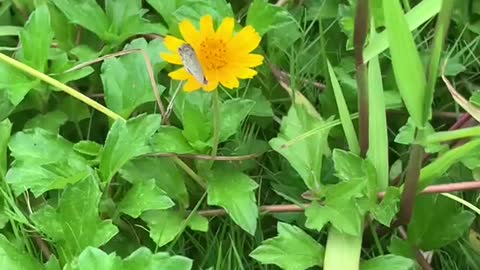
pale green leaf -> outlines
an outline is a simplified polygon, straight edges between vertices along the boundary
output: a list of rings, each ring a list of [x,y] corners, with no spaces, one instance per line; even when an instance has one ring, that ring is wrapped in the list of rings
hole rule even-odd
[[[278,230],[278,236],[263,241],[261,245],[251,252],[250,256],[263,264],[274,264],[283,269],[290,270],[303,270],[315,266],[323,266],[324,248],[310,236],[299,228],[295,226],[280,222],[277,224]]]

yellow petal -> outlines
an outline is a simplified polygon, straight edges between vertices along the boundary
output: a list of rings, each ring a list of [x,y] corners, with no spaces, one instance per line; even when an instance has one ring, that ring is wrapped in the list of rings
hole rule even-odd
[[[264,57],[262,55],[256,54],[247,54],[249,55],[244,55],[240,57],[237,57],[234,61],[233,59],[232,64],[233,66],[242,67],[255,67],[261,65],[263,62]]]
[[[177,52],[177,54],[167,53],[160,53],[160,57],[167,62],[173,64],[182,65],[182,61],[180,56]]]
[[[201,38],[201,36],[197,29],[196,29],[190,21],[186,20],[184,20],[179,24],[179,28],[182,35],[187,43],[195,47],[199,42]]]
[[[183,66],[182,68],[181,68],[169,73],[168,76],[173,79],[176,80],[186,80],[192,77],[186,70]]]
[[[183,90],[186,92],[192,92],[200,89],[202,86],[197,80],[193,78],[193,76],[187,80],[183,87]]]
[[[186,43],[182,40],[172,36],[168,36],[168,34],[164,39],[164,43],[167,48],[171,51],[177,53],[178,53],[178,51],[179,47]]]
[[[228,44],[229,48],[234,51],[244,53],[249,53],[259,46],[259,42],[260,44],[261,39],[260,35],[256,32],[254,28],[250,26],[246,26],[236,35],[232,38]]]
[[[219,84],[218,80],[211,80],[213,81],[209,81],[209,83],[201,88],[206,91],[209,92],[216,90],[217,86],[218,88],[218,82]]]
[[[213,24],[213,20],[211,16],[210,15],[206,15],[206,16],[201,17],[200,22],[200,31],[203,37],[204,36],[212,36],[214,33]]]
[[[230,76],[225,78],[221,81],[221,84],[227,88],[231,89],[236,88],[239,86],[239,82],[237,78],[234,76]]]
[[[233,18],[225,18],[219,27],[216,32],[217,37],[225,42],[228,42],[232,37],[234,28],[234,24],[235,22]]]
[[[257,73],[258,72],[254,70],[249,68],[240,68],[235,71],[236,76],[241,79],[246,79],[253,78]]]

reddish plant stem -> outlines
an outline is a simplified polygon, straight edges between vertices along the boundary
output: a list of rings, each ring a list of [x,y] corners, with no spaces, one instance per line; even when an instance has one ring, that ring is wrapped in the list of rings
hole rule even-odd
[[[450,193],[454,192],[476,190],[480,189],[480,181],[468,181],[470,182],[452,183],[448,184],[432,185],[426,188],[419,193],[423,194],[444,193]],[[302,212],[310,205],[308,204],[299,205],[293,204],[286,204],[284,205],[263,205],[258,209],[262,212],[276,213],[293,212]],[[226,215],[225,209],[210,209],[208,210],[200,210],[198,213],[203,216],[208,217],[221,216]],[[385,194],[384,192],[378,193],[378,198],[381,199],[383,198]]]

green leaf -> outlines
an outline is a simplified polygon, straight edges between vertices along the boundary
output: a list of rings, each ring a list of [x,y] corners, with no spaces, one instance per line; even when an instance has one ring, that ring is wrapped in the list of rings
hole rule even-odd
[[[245,174],[228,167],[225,166],[221,167],[217,167],[210,171],[206,177],[208,184],[208,205],[215,205],[223,207],[236,224],[237,224],[244,230],[253,236],[257,227],[258,207],[256,203],[254,190],[258,188],[258,184]]]
[[[250,256],[263,264],[274,264],[283,269],[292,270],[301,270],[316,266],[323,266],[324,248],[306,233],[299,228],[295,226],[279,222],[277,225],[279,235],[273,238],[263,241],[261,245],[251,252]]]
[[[117,256],[113,253],[111,254],[107,254],[103,251],[99,249],[92,247],[88,247],[82,251],[80,255],[68,265],[67,265],[66,269],[71,270],[91,269],[114,270],[122,269],[122,262],[121,258]]]
[[[395,138],[395,142],[402,144],[409,145],[413,143],[415,139],[415,134],[416,128],[412,118],[408,118],[408,120],[406,124],[400,128],[398,133],[396,137]]]
[[[329,127],[306,138],[297,138],[302,135],[317,128],[323,127],[326,123],[314,110],[308,103],[300,103],[294,105],[290,108],[287,116],[283,118],[280,131],[276,138],[271,139],[269,143],[274,150],[278,152],[289,161],[292,166],[302,178],[308,188],[314,191],[318,191],[322,188],[320,178],[322,167],[322,161],[323,155],[328,155],[329,153],[327,138],[329,131]],[[288,143],[288,146],[283,146]]]
[[[94,33],[102,39],[104,40],[108,40],[112,37],[108,33],[109,24],[109,20],[106,15],[102,9],[97,3],[97,1],[93,0],[78,1],[74,0],[52,0],[53,3],[61,10],[71,23],[77,24]]]
[[[220,142],[224,142],[231,136],[238,132],[242,122],[254,106],[255,102],[251,100],[237,98],[228,100],[222,103],[221,107],[220,126]],[[213,137],[210,142],[213,143]]]
[[[89,108],[85,103],[81,102],[77,99],[70,96],[66,96],[66,97],[62,99],[57,108],[57,110],[61,111],[66,114],[69,121],[75,122],[77,123],[82,120],[86,119],[90,117],[90,113]]]
[[[182,154],[193,153],[194,150],[183,135],[183,131],[173,126],[161,126],[159,131],[154,134],[150,142],[152,148],[152,152],[157,153],[171,153]]]
[[[143,54],[139,52],[135,52],[118,58],[111,58],[104,61],[101,68],[101,77],[104,88],[105,96],[105,100],[108,108],[119,114],[124,118],[128,118],[137,107],[147,102],[155,101],[155,97]],[[162,45],[158,41],[154,41],[147,43],[143,38],[134,40],[123,49],[128,50],[140,49],[146,51],[152,61],[152,66],[155,67],[154,74],[159,69],[158,65],[161,61],[157,54]],[[159,85],[159,91],[163,91],[165,88]],[[154,50],[155,52],[154,56],[150,56]]]
[[[192,267],[192,260],[188,258],[181,256],[176,255],[172,256],[165,252],[161,252],[153,254],[148,248],[142,247],[135,251],[130,255],[124,259],[124,269],[127,270],[190,270]]]
[[[90,66],[86,66],[76,70],[65,72],[68,70],[81,63],[73,60],[68,59],[68,54],[65,52],[61,52],[50,56],[51,64],[49,70],[52,74],[52,77],[61,82],[65,84],[69,82],[78,80],[83,78],[93,73],[94,69]],[[69,96],[70,98],[74,97]]]
[[[164,1],[150,0],[145,1],[156,10],[162,17],[167,23],[170,29],[171,28],[177,26],[177,23],[174,17],[171,16],[178,7],[182,5],[185,1],[181,0],[171,1]]]
[[[184,207],[188,207],[189,201],[188,193],[185,184],[187,180],[187,176],[176,166],[175,162],[168,158],[150,158],[145,157],[136,159],[129,162],[120,170],[120,174],[122,177],[135,185],[150,179],[155,179],[157,186],[166,193],[169,197],[178,202]]]
[[[377,205],[371,209],[372,215],[373,213],[374,218],[382,224],[388,227],[390,226],[391,222],[397,213],[399,209],[398,205],[400,200],[400,190],[395,187],[387,187],[385,195],[381,202]]]
[[[292,20],[291,15],[284,9],[278,6],[271,4],[266,0],[254,0],[248,9],[246,25],[251,25],[261,36],[271,30],[279,27],[283,24]]]
[[[190,270],[192,267],[192,260],[181,256],[171,256],[167,253],[161,252],[153,254],[148,248],[142,247],[136,250],[123,260],[114,253],[108,254],[101,250],[93,247],[87,247],[82,253],[65,267],[66,270],[96,269],[115,270]]]
[[[424,104],[424,102],[430,100],[431,93],[427,93],[426,84],[425,71],[411,33],[401,7],[399,1],[383,0],[384,16],[386,29],[388,30],[388,38],[390,47],[390,51],[395,79],[400,93],[412,120],[417,127],[423,128],[430,117],[430,104]]]
[[[177,98],[181,117],[184,130],[183,131],[183,135],[192,146],[196,150],[203,152],[207,149],[208,145],[206,142],[213,136],[213,125],[211,109],[211,101],[212,103],[211,95],[202,91],[199,91],[194,93],[184,96],[183,101],[181,94]]]
[[[29,79],[24,73],[13,67],[2,62],[0,65],[0,91],[2,99],[2,105],[0,105],[6,116],[13,110],[13,106],[17,105],[23,100],[25,95],[35,86],[40,82]],[[10,104],[4,102],[6,96],[10,102]]]
[[[117,120],[109,131],[101,157],[99,169],[104,181],[110,181],[114,174],[127,162],[133,158],[150,152],[150,147],[148,146],[148,142],[153,134],[159,129],[161,119],[160,115],[154,114],[149,115],[141,115],[131,119],[126,122],[122,120]]]
[[[87,161],[81,156],[73,151],[73,144],[59,135],[51,133],[41,129],[37,129],[16,133],[10,140],[9,147],[11,154],[15,159],[13,165],[7,173],[6,178],[7,183],[11,184],[14,190],[17,195],[29,188],[36,197],[49,190],[54,189],[61,189],[72,183],[78,182],[93,172],[88,165]]]
[[[137,219],[141,214],[143,212],[147,210],[153,210],[157,209],[161,210],[170,208],[174,205],[173,201],[167,196],[166,196],[165,192],[158,187],[155,182],[155,178],[135,183],[131,189],[127,193],[118,206],[120,211],[129,215]]]
[[[142,9],[142,1],[140,0],[121,1],[115,0],[106,0],[105,3],[106,14],[111,23],[110,26],[109,31],[116,34],[118,37],[114,40],[117,44],[132,36],[142,34],[155,34],[162,35],[166,34],[167,30],[162,24],[158,23],[153,24],[148,22],[146,19],[142,18],[146,11],[147,10]]]
[[[182,232],[182,225],[184,220],[184,216],[180,212],[176,210],[152,210],[145,212],[141,215],[141,219],[146,222],[150,231],[150,237],[155,243],[159,247],[161,247],[172,241],[178,235]]]
[[[50,15],[46,4],[42,4],[37,7],[30,17],[22,31],[20,33],[20,39],[22,46],[20,53],[23,62],[33,68],[41,72],[44,72],[47,64],[48,54],[53,36],[53,32],[50,25]]]
[[[337,148],[338,149],[334,149],[332,156],[336,173],[336,176],[344,181],[357,180],[361,180],[365,178],[364,163],[362,159],[358,156],[354,154]]]
[[[394,270],[412,270],[416,269],[416,262],[411,259],[405,257],[397,256],[389,254],[390,255],[385,255],[376,257],[372,259],[362,262],[360,266],[360,270],[381,270],[385,269]]]
[[[474,220],[475,215],[468,211],[462,209],[455,201],[440,195],[427,195],[417,197],[415,204],[414,213],[408,231],[408,238],[412,245],[417,246],[423,250],[433,250],[444,246],[456,240],[466,232]],[[440,211],[432,211],[432,209],[437,209]]]
[[[55,36],[55,41],[58,43],[59,47],[65,51],[68,51],[75,46],[76,31],[75,26],[76,25],[70,24],[66,16],[57,8],[53,4],[49,4],[49,12],[51,16],[51,26]]]
[[[44,114],[40,114],[28,120],[25,124],[24,129],[29,129],[40,128],[48,131],[52,133],[59,133],[60,128],[67,120],[67,115],[60,111],[54,111]]]
[[[7,171],[7,148],[10,137],[11,132],[12,124],[9,119],[4,119],[6,120],[0,121],[0,178],[3,179]]]
[[[73,149],[77,152],[85,155],[92,156],[96,157],[100,155],[101,151],[103,150],[103,146],[97,143],[92,141],[88,141],[84,140],[85,141],[80,141],[73,146]]]
[[[220,23],[223,18],[228,17],[235,17],[230,4],[225,0],[187,0],[180,6],[169,16],[173,16],[179,22],[180,22],[186,19],[190,21],[195,24],[199,23],[201,17],[207,14],[211,15],[216,23]]]
[[[43,269],[42,265],[34,258],[29,254],[27,252],[23,252],[19,250],[11,243],[7,239],[3,234],[0,234],[0,264],[3,269],[14,270],[34,270]]]
[[[397,236],[393,235],[391,238],[390,243],[387,250],[393,254],[401,256],[408,258],[412,258],[412,259],[416,258],[416,255],[414,251],[414,248],[408,241],[401,239]]]
[[[354,236],[360,235],[361,231],[362,215],[358,209],[354,201],[348,200],[331,205],[320,206],[318,203],[312,203],[305,211],[305,215],[307,218],[305,225],[308,228],[315,229],[319,231],[323,229],[325,225],[329,222],[339,231]]]
[[[112,224],[111,220],[101,220],[99,216],[99,205],[101,193],[93,177],[89,177],[84,180],[66,188],[61,196],[56,209],[47,204],[31,215],[32,220],[38,229],[54,241],[61,252],[66,258],[71,259],[82,252],[84,248],[89,246],[98,247],[109,241],[118,231],[117,227]]]
[[[196,231],[207,232],[209,223],[207,218],[195,212],[195,214],[194,212],[190,218],[189,223],[190,224],[188,224],[191,229]]]

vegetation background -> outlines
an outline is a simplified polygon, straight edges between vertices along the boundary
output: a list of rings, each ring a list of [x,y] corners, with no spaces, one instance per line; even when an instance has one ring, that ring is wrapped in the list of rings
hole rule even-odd
[[[0,2],[0,265],[5,269],[358,269],[480,269],[480,241],[478,215],[480,164],[480,91],[480,1],[468,0],[277,0],[145,0],[5,0]],[[165,35],[179,36],[178,23],[186,19],[197,25],[201,16],[212,15],[216,27],[225,17],[235,17],[237,29],[250,24],[263,38],[256,52],[266,57],[255,78],[243,81],[234,92],[220,87],[214,92],[184,93],[180,83],[166,76],[173,68],[158,56],[167,50],[162,42]]]

